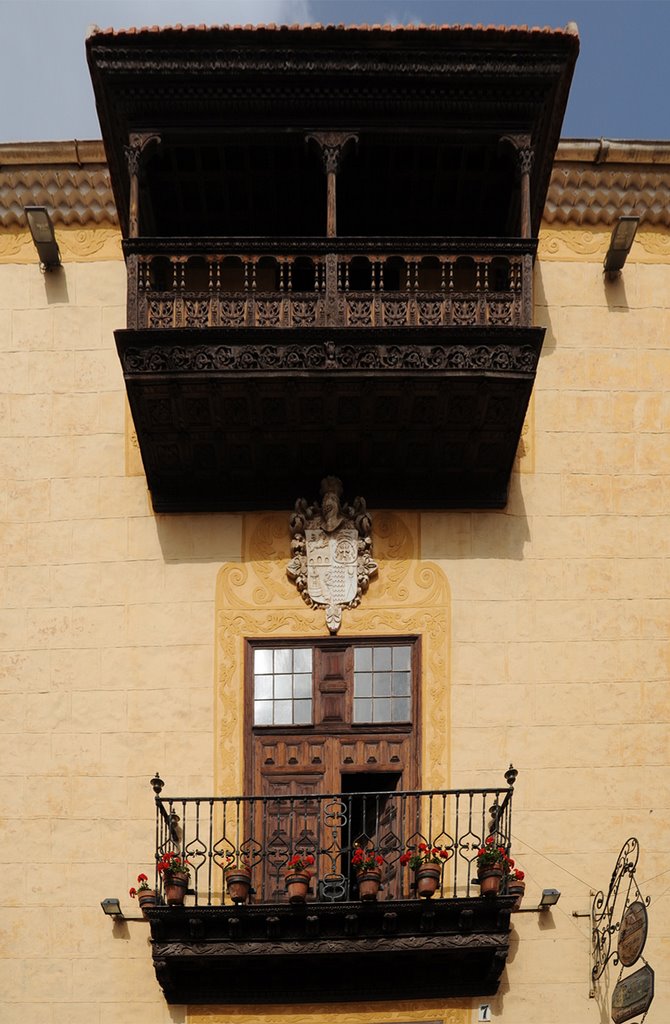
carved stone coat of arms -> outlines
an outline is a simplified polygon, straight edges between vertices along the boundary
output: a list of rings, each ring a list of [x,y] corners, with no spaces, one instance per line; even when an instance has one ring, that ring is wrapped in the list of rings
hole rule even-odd
[[[338,633],[342,619],[342,609],[356,607],[367,589],[371,576],[377,572],[377,566],[372,557],[371,524],[364,499],[357,497],[351,505],[341,504],[342,484],[336,477],[326,477],[321,484],[321,502],[309,505],[305,499],[298,499],[290,520],[292,539],[292,557],[287,568],[288,577],[293,580],[306,603],[312,607],[324,606],[327,625],[331,633]]]

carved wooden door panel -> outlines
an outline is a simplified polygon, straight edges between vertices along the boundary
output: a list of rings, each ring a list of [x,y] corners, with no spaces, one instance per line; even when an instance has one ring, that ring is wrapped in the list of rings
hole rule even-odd
[[[293,854],[312,855],[317,860],[320,843],[320,801],[314,798],[320,796],[323,776],[319,774],[306,773],[297,775],[281,774],[264,774],[261,796],[267,798],[257,810],[259,839],[264,853],[264,868],[261,893],[256,894],[261,902],[282,902],[285,897],[284,879],[287,863]]]
[[[395,847],[387,869],[389,883],[397,877],[397,824],[407,801],[389,794],[419,786],[417,743],[414,726],[417,704],[416,686],[409,721],[355,723],[357,692],[355,685],[356,643],[337,639],[309,647],[277,648],[249,644],[247,715],[251,724],[247,757],[247,793],[256,797],[253,830],[263,850],[263,876],[256,900],[278,901],[284,898],[284,875],[287,862],[294,853],[313,854],[319,863],[319,893],[323,895],[324,877],[331,876],[331,899],[339,892],[336,875],[347,893],[352,892],[351,857],[355,844]],[[374,683],[374,654],[367,654],[372,667],[365,677],[371,693],[363,712],[373,717],[377,710],[368,711],[376,698],[385,710],[393,697],[374,697],[374,686],[391,687],[393,673],[378,671]],[[385,658],[395,657],[385,639]],[[364,641],[368,652],[372,642]],[[409,706],[411,698],[401,698]]]

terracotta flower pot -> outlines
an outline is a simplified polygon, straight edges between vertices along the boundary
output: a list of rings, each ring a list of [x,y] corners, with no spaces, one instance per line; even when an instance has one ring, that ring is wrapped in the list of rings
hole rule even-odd
[[[146,917],[145,911],[156,906],[157,906],[157,898],[155,890],[151,889],[147,889],[143,890],[138,890],[137,897],[142,914]]]
[[[480,894],[483,896],[490,896],[497,895],[500,889],[503,875],[502,868],[498,865],[493,865],[489,867],[483,867],[478,870],[478,876],[480,884]]]
[[[305,903],[309,887],[311,875],[307,872],[292,872],[286,875],[285,880],[288,896],[289,903]]]
[[[437,864],[428,863],[423,865],[416,870],[416,891],[418,896],[422,898],[431,898],[436,891],[440,883],[442,871],[441,866]]]
[[[509,895],[514,895],[516,899],[512,909],[513,912],[519,909],[525,893],[525,880],[510,880],[508,884],[507,891]]]
[[[226,879],[227,891],[230,898],[235,904],[245,903],[248,898],[251,885],[251,871],[249,867],[240,866],[235,868],[229,869],[226,873]]]
[[[381,882],[381,872],[377,867],[357,872],[358,891],[361,901],[372,901],[377,900],[379,890]]]
[[[181,873],[176,872],[168,874],[166,873],[164,882],[165,892],[165,898],[168,906],[176,906],[183,905],[185,895],[188,884],[188,875]]]

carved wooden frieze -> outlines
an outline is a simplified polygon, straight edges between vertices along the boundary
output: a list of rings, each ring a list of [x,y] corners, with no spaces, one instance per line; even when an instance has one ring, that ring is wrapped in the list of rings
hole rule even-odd
[[[300,594],[310,607],[324,607],[328,629],[333,634],[338,632],[342,621],[342,608],[356,608],[367,589],[371,578],[377,571],[377,565],[372,558],[371,521],[363,498],[356,497],[352,505],[342,504],[342,483],[336,477],[325,477],[321,484],[321,502],[309,505],[303,497],[297,500],[290,521],[293,556],[287,567],[287,574],[295,583]]]
[[[121,354],[123,369],[126,374],[161,372],[189,372],[201,370],[251,370],[338,369],[392,370],[396,369],[457,370],[484,370],[535,373],[540,352],[535,346],[523,344],[480,344],[476,345],[411,343],[400,345],[365,344],[329,346],[328,340],[311,345],[297,344],[257,344],[239,345],[199,344],[191,346],[159,344],[145,347],[126,347]],[[156,309],[156,318],[162,314]]]

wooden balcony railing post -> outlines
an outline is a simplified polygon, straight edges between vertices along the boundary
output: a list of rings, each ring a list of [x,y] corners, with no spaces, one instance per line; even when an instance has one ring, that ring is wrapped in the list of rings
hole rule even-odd
[[[338,271],[338,258],[336,253],[328,253],[325,258],[325,291],[326,295],[325,318],[325,326],[336,326],[339,320]]]
[[[533,294],[532,290],[533,276],[533,258],[531,254],[527,254],[522,257],[522,269],[521,273],[522,279],[521,283],[522,307],[521,317],[523,325],[529,326],[532,324],[533,310]]]
[[[127,293],[127,323],[129,328],[138,328],[145,325],[140,323],[139,312],[139,291],[143,283],[140,279],[143,267],[143,262],[137,254],[130,254],[126,260],[128,282]]]

